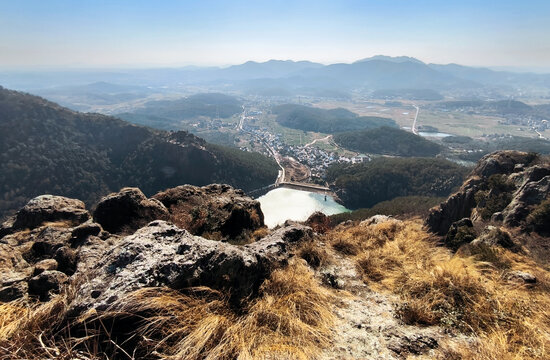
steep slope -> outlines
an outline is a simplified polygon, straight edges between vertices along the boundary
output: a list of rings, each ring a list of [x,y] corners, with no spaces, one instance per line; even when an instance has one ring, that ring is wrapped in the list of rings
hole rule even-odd
[[[38,97],[0,88],[0,194],[0,217],[23,204],[32,197],[44,193],[77,197],[91,203],[103,195],[124,186],[138,186],[147,194],[185,183],[203,185],[215,182],[223,182],[248,190],[270,184],[277,175],[277,167],[273,161],[261,155],[210,145],[203,140],[184,132],[170,133],[133,125],[112,117],[74,112]]]

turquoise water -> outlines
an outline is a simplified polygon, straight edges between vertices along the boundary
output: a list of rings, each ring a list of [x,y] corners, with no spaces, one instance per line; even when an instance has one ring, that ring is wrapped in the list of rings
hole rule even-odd
[[[271,228],[283,223],[287,220],[304,221],[315,211],[320,211],[327,215],[331,215],[349,211],[343,206],[337,203],[332,197],[328,196],[326,202],[323,194],[285,188],[277,188],[258,198],[264,217],[264,221],[267,226]]]

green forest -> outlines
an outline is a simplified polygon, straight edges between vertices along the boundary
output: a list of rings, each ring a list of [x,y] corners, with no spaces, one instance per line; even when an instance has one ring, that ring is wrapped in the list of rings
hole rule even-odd
[[[272,183],[277,175],[277,165],[273,160],[257,153],[246,153],[235,149],[212,145],[186,132],[167,132],[134,125],[112,117],[96,114],[85,114],[72,111],[38,97],[0,88],[0,218],[20,207],[32,197],[43,194],[60,195],[82,199],[90,206],[103,195],[126,186],[137,186],[149,195],[166,188],[184,184],[204,185],[217,182],[226,183],[245,190],[252,190]]]
[[[443,150],[443,147],[422,137],[401,129],[386,127],[381,127],[373,129],[342,133],[334,135],[334,141],[340,146],[353,151],[375,154],[412,157],[428,157],[435,156]]]
[[[327,110],[300,105],[292,104],[284,104],[272,108],[272,113],[277,115],[276,121],[283,126],[299,130],[326,133],[333,133],[376,128],[381,126],[398,127],[394,120],[388,118],[367,116],[360,116],[348,110],[341,108]]]
[[[426,196],[437,197],[448,196],[452,191],[460,186],[469,170],[466,168],[444,159],[432,158],[378,158],[369,162],[351,165],[337,164],[330,167],[327,172],[327,178],[333,185],[338,195],[347,207],[353,209],[368,208],[380,202],[403,196]]]

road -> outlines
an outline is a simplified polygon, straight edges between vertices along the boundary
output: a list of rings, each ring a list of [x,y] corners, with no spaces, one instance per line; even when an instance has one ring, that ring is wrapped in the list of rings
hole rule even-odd
[[[245,108],[244,104],[242,107],[243,111],[239,122],[237,126],[237,129],[242,131],[243,130],[243,126],[246,114]]]
[[[412,132],[417,135],[418,135],[417,124],[417,120],[419,112],[419,107],[413,104],[413,106],[416,110],[416,112],[414,120],[412,127]]]
[[[305,145],[305,147],[311,146],[312,145],[318,141],[330,140],[328,139],[332,138],[332,135],[329,135],[323,138],[315,139],[311,142]]]
[[[262,142],[266,148],[270,151],[277,163],[280,168],[278,175],[276,179],[275,184],[277,186],[284,181],[285,177],[285,171],[284,167],[280,164],[280,154],[277,152],[268,144],[262,139],[258,137],[258,140]],[[246,113],[245,107],[246,106],[242,105],[243,111],[239,122],[236,128],[240,131],[248,133],[253,136],[253,134],[243,129]]]

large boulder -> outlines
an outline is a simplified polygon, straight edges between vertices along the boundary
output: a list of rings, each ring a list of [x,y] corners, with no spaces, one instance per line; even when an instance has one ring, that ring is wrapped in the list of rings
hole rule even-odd
[[[119,192],[103,197],[97,205],[93,213],[94,221],[98,223],[107,231],[111,233],[131,233],[150,222],[154,220],[166,220],[170,217],[168,211],[162,203],[155,199],[148,199],[139,188],[123,188]]]
[[[88,272],[89,281],[82,285],[72,306],[74,312],[80,313],[89,309],[104,310],[119,299],[140,288],[162,286],[178,289],[196,286],[205,286],[228,292],[232,301],[237,302],[257,292],[260,285],[273,269],[285,263],[290,255],[289,247],[312,234],[312,229],[301,225],[295,225],[278,230],[258,242],[249,245],[241,246],[206,239],[192,235],[187,231],[164,221],[155,221],[133,234],[120,240],[100,257],[95,267]]]
[[[33,229],[46,222],[66,222],[75,225],[81,224],[89,219],[90,215],[82,201],[61,196],[47,195],[42,195],[32,199],[20,210],[0,227],[0,238],[8,234],[25,229]]]
[[[179,186],[156,194],[152,197],[163,203],[169,210],[171,215],[170,219],[173,223],[195,235],[200,235],[208,238],[222,240],[234,240],[264,226],[264,219],[259,202],[245,195],[243,191],[235,189],[228,185],[217,184],[200,187],[188,185]]]

